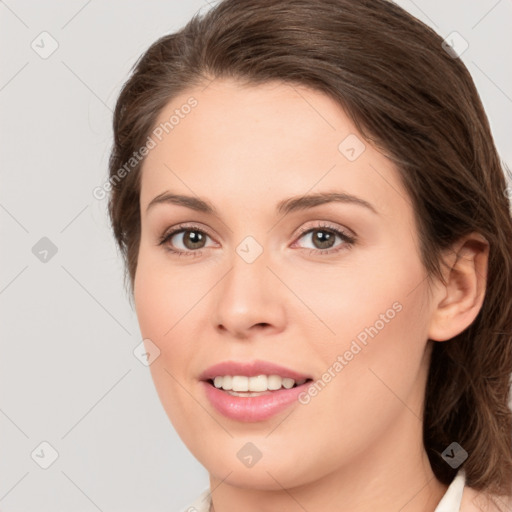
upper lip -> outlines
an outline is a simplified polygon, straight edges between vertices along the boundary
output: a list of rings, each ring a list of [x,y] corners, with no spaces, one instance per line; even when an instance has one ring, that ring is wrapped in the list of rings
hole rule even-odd
[[[249,377],[261,375],[278,375],[284,378],[290,378],[296,381],[311,379],[312,377],[274,363],[267,361],[255,360],[246,362],[224,361],[209,367],[200,374],[199,379],[205,381],[212,379],[218,376],[236,375]]]

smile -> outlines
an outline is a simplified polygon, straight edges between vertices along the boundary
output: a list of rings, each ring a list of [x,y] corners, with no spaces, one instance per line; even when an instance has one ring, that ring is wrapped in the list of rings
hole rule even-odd
[[[227,376],[216,376],[213,380],[213,384],[216,388],[234,392],[256,392],[275,391],[283,388],[290,389],[297,385],[305,383],[307,379],[302,379],[296,383],[294,379],[277,375],[260,375],[251,377],[238,375],[234,376],[225,375]]]
[[[212,380],[204,381],[201,382],[204,391],[208,400],[215,410],[224,416],[233,420],[243,422],[253,422],[264,421],[274,416],[295,404],[298,404],[298,397],[310,383],[312,379],[308,379],[300,384],[294,382],[292,387],[288,388],[279,386],[279,389],[273,390],[267,389],[263,391],[242,391],[226,390],[216,387]]]

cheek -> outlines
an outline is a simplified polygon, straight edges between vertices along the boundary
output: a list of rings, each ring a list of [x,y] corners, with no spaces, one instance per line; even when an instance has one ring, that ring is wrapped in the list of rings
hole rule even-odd
[[[164,410],[175,429],[186,444],[191,443],[188,436],[199,437],[198,433],[189,432],[187,426],[191,424],[192,420],[189,416],[191,407],[189,396],[183,391],[183,385],[188,386],[186,380],[188,376],[189,362],[193,354],[190,348],[189,340],[180,340],[177,334],[181,326],[179,321],[183,314],[182,310],[184,305],[177,292],[175,283],[147,259],[142,252],[134,282],[134,295],[135,307],[141,334],[144,339],[150,339],[158,348],[160,352],[158,356],[149,367],[154,386]]]
[[[176,407],[170,407],[168,403],[177,394],[165,391],[174,388],[175,382],[172,378],[175,374],[181,383],[182,377],[177,375],[177,369],[183,372],[188,368],[188,361],[190,357],[189,343],[182,343],[174,336],[180,325],[180,319],[184,314],[183,308],[186,303],[178,291],[179,286],[165,268],[147,251],[141,246],[134,282],[134,303],[140,330],[143,339],[149,339],[160,351],[159,355],[149,367],[156,388],[168,412]]]
[[[139,253],[137,269],[134,280],[134,298],[136,311],[142,335],[149,338],[163,341],[171,339],[173,332],[190,307],[197,299],[197,294],[202,290],[198,281],[193,279],[184,280],[184,273],[180,272],[179,265],[168,263],[164,249],[148,247],[142,243]]]
[[[423,366],[428,322],[428,305],[425,301],[424,270],[416,257],[404,258],[403,254],[414,254],[411,248],[403,247],[399,250],[383,252],[381,258],[357,262],[357,267],[328,279],[324,277],[303,291],[309,305],[335,334],[318,324],[324,334],[315,341],[314,349],[324,363],[324,373],[318,386],[313,392],[317,396],[305,396],[307,416],[316,418],[324,432],[320,438],[331,439],[336,431],[341,446],[356,451],[377,438],[382,431],[405,412],[415,421],[414,415],[406,410],[409,406],[418,416],[420,412],[424,372]],[[353,443],[354,438],[364,440],[361,444]],[[336,457],[333,453],[333,465]]]
[[[375,353],[375,357],[382,357],[385,361],[395,349],[399,351],[413,349],[412,343],[407,342],[407,337],[422,336],[426,333],[425,324],[428,309],[424,300],[424,270],[410,242],[406,241],[399,247],[389,244],[378,251],[368,250],[354,252],[354,257],[350,254],[338,265],[320,265],[315,269],[303,263],[291,266],[288,271],[283,264],[281,277],[304,303],[300,303],[290,294],[289,306],[290,324],[295,328],[308,329],[303,336],[303,340],[312,340],[311,332],[316,325],[316,335],[311,345],[326,363],[331,363],[336,356],[350,350],[354,339],[362,346],[361,353]],[[387,347],[383,354],[370,350],[370,346]],[[308,307],[309,311],[305,311],[304,304]],[[305,323],[304,318],[312,320]]]
[[[136,312],[142,337],[149,339],[159,348],[160,354],[150,366],[152,378],[163,405],[173,424],[181,422],[181,415],[186,416],[198,412],[190,408],[190,397],[184,389],[197,384],[196,377],[197,367],[194,363],[204,344],[204,331],[207,314],[204,308],[207,301],[201,300],[214,283],[215,276],[188,271],[175,262],[170,263],[164,252],[141,244],[137,270],[134,281],[134,299]]]
[[[305,407],[313,417],[322,418],[323,424],[332,426],[333,418],[342,425],[348,439],[366,429],[366,436],[377,435],[376,427],[380,428],[403,410],[405,406],[398,397],[411,400],[411,410],[420,415],[420,400],[425,372],[425,350],[428,328],[428,305],[426,301],[424,271],[418,259],[402,257],[412,251],[389,252],[380,262],[361,262],[360,269],[340,274],[341,277],[322,275],[301,292],[307,303],[325,325],[317,322],[317,331],[323,333],[310,345],[324,363],[324,371],[314,396],[305,396],[304,401],[311,400]],[[380,419],[372,425],[366,421],[375,414]],[[303,339],[313,339],[307,333]]]

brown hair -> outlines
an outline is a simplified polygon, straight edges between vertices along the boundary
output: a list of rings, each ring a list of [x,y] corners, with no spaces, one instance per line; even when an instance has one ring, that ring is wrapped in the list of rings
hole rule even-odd
[[[420,241],[421,258],[429,277],[442,278],[440,252],[473,230],[485,236],[490,246],[486,293],[482,308],[472,325],[446,343],[434,343],[426,391],[423,425],[424,444],[437,479],[448,485],[457,472],[440,455],[455,440],[469,455],[463,464],[468,487],[509,496],[512,486],[512,413],[508,405],[512,367],[512,222],[505,173],[496,150],[484,109],[470,74],[460,60],[443,49],[441,36],[389,0],[223,0],[204,15],[196,14],[182,30],[160,38],[138,60],[117,101],[113,120],[114,140],[109,163],[112,188],[109,210],[113,231],[126,264],[132,293],[140,238],[140,162],[121,180],[118,171],[145,142],[163,108],[178,94],[216,78],[235,78],[241,83],[256,84],[274,81],[304,85],[329,95],[342,106],[363,136],[394,161],[412,202]]]

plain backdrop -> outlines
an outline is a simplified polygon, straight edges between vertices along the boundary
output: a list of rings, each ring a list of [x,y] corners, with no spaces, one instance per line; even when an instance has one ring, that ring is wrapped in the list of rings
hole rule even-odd
[[[134,511],[175,512],[188,505],[208,483],[207,472],[189,453],[172,428],[154,390],[149,371],[132,353],[141,340],[136,318],[123,289],[123,270],[106,217],[106,201],[93,198],[92,189],[105,182],[111,138],[112,111],[119,91],[137,57],[157,38],[182,27],[196,10],[211,8],[204,0],[131,1],[111,0],[34,1],[0,0],[0,106],[1,154],[0,220],[1,238],[0,283],[0,510],[5,512]],[[470,45],[461,56],[472,75],[483,100],[501,156],[512,167],[512,67],[510,63],[512,8],[511,1],[404,0],[396,2],[446,37],[456,30]]]

